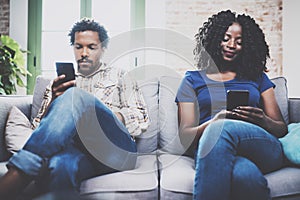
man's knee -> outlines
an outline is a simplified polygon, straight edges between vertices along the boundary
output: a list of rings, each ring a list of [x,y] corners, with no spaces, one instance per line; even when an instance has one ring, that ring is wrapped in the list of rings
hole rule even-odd
[[[78,160],[76,157],[72,157],[67,155],[58,155],[54,157],[52,157],[49,161],[49,168],[48,166],[49,172],[48,176],[49,180],[49,189],[53,191],[54,190],[69,189],[78,187],[78,181],[76,180],[76,176],[78,169]]]

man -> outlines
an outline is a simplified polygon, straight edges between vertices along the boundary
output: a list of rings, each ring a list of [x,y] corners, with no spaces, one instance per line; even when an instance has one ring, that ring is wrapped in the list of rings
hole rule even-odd
[[[40,188],[46,192],[51,191],[74,189],[78,189],[82,180],[95,176],[121,170],[134,169],[136,161],[136,146],[133,137],[140,134],[148,127],[149,121],[143,98],[139,89],[134,81],[124,81],[124,72],[117,68],[113,68],[100,61],[107,44],[108,38],[106,30],[93,20],[83,19],[75,24],[69,33],[70,42],[74,49],[74,53],[78,66],[78,72],[76,80],[61,83],[65,75],[58,76],[46,91],[40,111],[34,121],[36,128],[32,135],[23,148],[8,161],[8,171],[0,180],[0,197],[10,198],[21,192],[30,181],[35,180]]]

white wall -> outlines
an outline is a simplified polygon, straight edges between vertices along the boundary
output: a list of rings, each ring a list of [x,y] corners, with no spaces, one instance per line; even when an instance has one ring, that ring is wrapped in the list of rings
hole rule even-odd
[[[300,61],[297,59],[300,57],[299,53],[300,43],[300,28],[298,20],[300,19],[300,14],[299,10],[300,6],[300,0],[282,0],[283,2],[283,63],[283,74],[287,79],[288,81],[289,97],[300,97]],[[27,38],[28,4],[28,0],[10,0],[10,36],[19,42],[23,48],[27,49]],[[18,94],[25,94],[25,89],[18,89]],[[151,27],[151,22],[147,20],[147,25]]]
[[[27,49],[28,21],[28,0],[10,0],[10,20],[9,33],[10,37],[11,37],[19,43],[22,49]],[[17,94],[22,95],[26,94],[26,88],[22,87],[23,88],[17,87]],[[26,83],[26,79],[24,78],[23,80],[25,84]]]
[[[283,37],[283,74],[287,79],[288,83],[289,97],[300,97],[300,62],[299,60],[300,56],[299,52],[300,44],[300,28],[299,24],[300,14],[299,10],[300,6],[300,0],[283,0],[283,31],[282,35]]]

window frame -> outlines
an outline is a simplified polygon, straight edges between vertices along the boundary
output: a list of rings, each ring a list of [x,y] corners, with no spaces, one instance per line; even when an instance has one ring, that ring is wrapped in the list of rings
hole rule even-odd
[[[32,94],[35,86],[36,77],[42,73],[41,60],[42,54],[41,56],[42,34],[42,7],[43,0],[28,0],[28,46],[27,48],[30,53],[28,54],[27,61],[28,71],[33,75],[27,77],[27,94]],[[132,29],[145,27],[145,0],[130,0],[130,7],[130,28]],[[92,0],[80,0],[80,18],[89,17],[89,19],[92,15]]]

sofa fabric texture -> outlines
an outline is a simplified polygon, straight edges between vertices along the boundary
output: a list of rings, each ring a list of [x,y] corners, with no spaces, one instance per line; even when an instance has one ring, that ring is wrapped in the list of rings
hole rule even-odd
[[[13,106],[9,113],[6,124],[4,138],[5,136],[5,141],[6,149],[12,154],[16,153],[17,152],[22,149],[26,142],[29,138],[31,135],[33,131],[31,123],[28,118],[24,115],[22,111],[20,110],[15,106]]]
[[[0,142],[0,161],[6,160],[8,159],[10,155],[8,151],[6,149],[4,133],[5,133],[5,129],[9,111],[10,111],[13,106],[19,107],[18,108],[30,119],[31,115],[32,96],[10,96],[8,96],[4,95],[0,96],[0,135],[1,133]]]
[[[81,196],[88,199],[160,199],[164,200],[171,199],[191,199],[194,181],[194,160],[190,157],[183,155],[185,151],[179,140],[178,131],[177,106],[175,102],[175,96],[182,77],[175,73],[171,73],[159,76],[153,76],[149,78],[137,81],[142,90],[146,102],[151,124],[147,131],[136,138],[139,155],[136,168],[132,170],[114,173],[92,178],[84,181],[81,185]],[[17,106],[30,120],[36,115],[39,106],[41,102],[44,89],[50,80],[38,76],[33,96],[0,96],[0,134],[2,134],[0,138],[0,176],[5,172],[5,163],[10,155],[7,151],[5,146],[4,133],[8,114],[12,106]],[[272,197],[279,199],[300,199],[300,168],[293,166],[288,166],[284,168],[266,175],[271,192]],[[300,99],[294,98],[289,100],[286,85],[286,79],[282,77],[271,79],[275,84],[275,95],[286,123],[296,122],[300,122]]]

